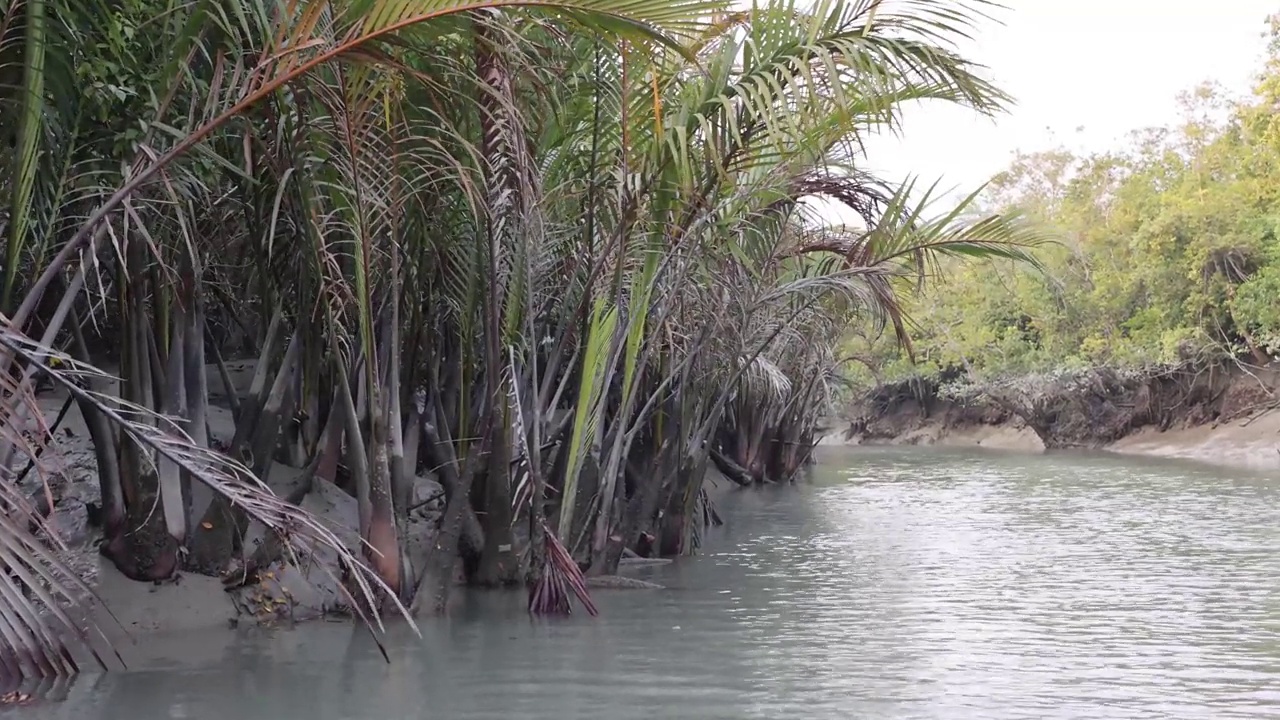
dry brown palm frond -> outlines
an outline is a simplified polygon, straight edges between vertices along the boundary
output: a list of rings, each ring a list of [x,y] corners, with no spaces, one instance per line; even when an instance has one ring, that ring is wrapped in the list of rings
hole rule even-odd
[[[110,644],[93,621],[72,619],[76,608],[86,609],[99,603],[94,593],[59,557],[65,545],[17,485],[12,467],[0,468],[0,604],[0,687],[11,689],[23,680],[35,677],[66,677],[79,671],[71,652],[73,648],[86,650],[100,668],[106,669],[95,636],[109,648]],[[42,412],[28,385],[8,373],[0,374],[0,395],[17,402],[4,403],[6,408],[22,407],[22,415],[6,414],[0,418],[0,433],[18,448],[17,461],[31,461],[39,472],[43,472],[38,454],[49,439]]]
[[[529,613],[536,615],[568,615],[572,613],[572,598],[576,597],[590,616],[595,616],[600,613],[591,598],[582,572],[568,551],[551,530],[544,525],[547,547],[547,562],[539,582],[530,590]]]
[[[382,629],[382,621],[377,612],[363,608],[378,608],[380,598],[389,597],[402,615],[408,619],[408,613],[380,579],[346,547],[342,540],[318,520],[296,506],[277,496],[242,463],[215,450],[197,445],[175,422],[165,419],[148,409],[117,397],[90,390],[90,379],[105,379],[109,377],[100,370],[35,342],[13,329],[7,321],[0,328],[0,346],[22,361],[35,364],[62,389],[80,401],[92,405],[126,437],[141,446],[149,448],[240,508],[283,540],[287,557],[296,559],[322,548],[336,555],[344,574],[352,585],[350,604],[370,624]]]

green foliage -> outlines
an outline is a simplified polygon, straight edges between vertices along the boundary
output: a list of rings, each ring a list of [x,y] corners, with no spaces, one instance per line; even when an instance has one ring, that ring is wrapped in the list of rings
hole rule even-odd
[[[282,4],[252,0],[130,0],[100,9],[90,0],[51,1],[48,58],[43,94],[0,93],[4,116],[44,119],[7,165],[27,171],[0,187],[31,220],[6,239],[12,305],[3,323],[19,341],[41,327],[39,349],[64,342],[58,331],[87,317],[117,355],[128,402],[198,422],[208,390],[177,382],[179,368],[202,366],[204,317],[262,338],[254,389],[238,414],[230,455],[257,458],[245,472],[262,479],[282,444],[298,464],[342,457],[357,504],[365,564],[350,567],[374,610],[443,607],[459,548],[482,548],[471,579],[488,585],[512,582],[522,567],[532,588],[585,564],[595,573],[615,568],[625,545],[649,530],[671,554],[695,548],[704,471],[713,452],[760,480],[793,478],[815,443],[840,362],[838,343],[851,327],[907,338],[911,313],[903,298],[943,268],[980,258],[1027,265],[1042,233],[1019,213],[983,212],[974,199],[942,209],[864,171],[863,138],[900,126],[903,106],[932,99],[992,114],[1008,100],[949,47],[977,21],[990,0],[777,0],[736,10],[721,0],[304,0]],[[176,568],[181,545],[213,573],[242,523],[203,522],[183,502],[175,460],[159,482],[138,470],[161,440],[108,442],[115,417],[97,409],[104,422],[94,448],[119,452],[99,461],[104,498],[119,490],[120,528],[150,523]],[[407,564],[408,482],[420,470],[440,473],[448,497],[425,571]],[[1013,349],[1035,337],[1012,306],[990,308],[995,340]],[[862,222],[836,226],[810,212],[814,197],[846,206]],[[256,495],[224,493],[228,513],[277,507]],[[533,527],[527,561],[516,557],[513,527]],[[0,463],[17,450],[0,422]],[[158,492],[166,512],[157,517],[145,500]],[[3,370],[16,353],[0,348]]]
[[[1206,354],[1240,355],[1260,362],[1280,351],[1280,249],[1277,237],[1280,208],[1280,26],[1274,22],[1272,53],[1250,99],[1232,102],[1218,87],[1205,85],[1182,97],[1183,119],[1178,125],[1135,133],[1122,151],[1080,156],[1061,149],[1020,156],[993,181],[982,201],[1001,210],[1016,208],[1050,226],[1060,243],[1039,253],[1042,269],[1006,262],[943,267],[947,280],[908,301],[906,311],[917,320],[914,337],[920,363],[913,367],[896,348],[874,336],[851,338],[846,349],[876,370],[851,369],[866,380],[953,368],[992,376],[1100,364],[1135,366],[1172,362]]]
[[[1239,286],[1229,302],[1229,309],[1234,317],[1243,318],[1244,329],[1266,353],[1273,356],[1280,353],[1280,247],[1274,246],[1268,249],[1267,261],[1255,274]]]

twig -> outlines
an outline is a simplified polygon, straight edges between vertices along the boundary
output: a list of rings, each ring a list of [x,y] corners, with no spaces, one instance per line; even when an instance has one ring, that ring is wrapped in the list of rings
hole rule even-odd
[[[1255,421],[1265,416],[1270,411],[1280,407],[1280,401],[1273,401],[1273,402],[1258,410],[1245,421],[1240,424],[1239,427],[1246,427]]]
[[[25,467],[17,476],[14,484],[19,485],[25,478],[35,465],[36,461],[43,453],[49,443],[44,443],[37,448]],[[74,395],[68,395],[61,408],[53,424],[48,431],[51,438],[57,430],[64,418],[74,400]]]
[[[410,513],[420,508],[430,504],[440,499],[444,498],[446,494],[444,490],[441,491],[415,504],[409,506],[406,512]]]

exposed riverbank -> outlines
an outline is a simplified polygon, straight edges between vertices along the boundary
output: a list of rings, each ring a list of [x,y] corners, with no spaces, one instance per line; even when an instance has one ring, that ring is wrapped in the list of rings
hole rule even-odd
[[[277,562],[253,578],[240,579],[231,571],[218,578],[183,571],[174,582],[139,582],[121,573],[99,550],[102,499],[90,435],[76,404],[66,404],[66,392],[45,390],[37,398],[43,425],[54,433],[38,464],[24,476],[21,487],[33,504],[52,504],[48,519],[64,549],[58,555],[93,591],[100,603],[95,603],[95,622],[129,661],[131,649],[201,632],[221,629],[284,626],[329,618],[344,620],[352,616],[349,600],[338,584],[340,569],[335,560],[320,553],[304,558],[300,568]],[[356,500],[341,488],[314,477],[300,505],[334,532],[354,555],[361,555]],[[415,481],[409,524],[409,564],[422,568],[438,527],[444,491],[434,474],[424,472]],[[211,441],[228,445],[235,431],[227,383],[216,365],[205,368],[210,389],[207,413]],[[617,575],[589,577],[586,584],[595,592],[654,590],[662,587],[642,579],[647,571],[670,560],[631,557],[623,559]],[[288,496],[298,485],[304,470],[277,461],[268,472],[267,483],[277,495]],[[255,366],[252,361],[228,363],[225,379],[240,398],[248,394]],[[733,485],[713,470],[706,486],[712,497],[719,497]],[[245,543],[253,547],[263,538],[263,528],[252,522]],[[464,584],[461,564],[455,567],[455,584]],[[453,593],[451,604],[457,604],[466,593]]]
[[[1053,418],[1035,417],[1039,430],[1015,410],[1016,403],[975,396],[950,396],[935,385],[918,383],[885,391],[873,409],[836,426],[823,444],[914,445],[977,447],[1020,452],[1042,452],[1047,445],[1088,447],[1130,454],[1189,459],[1227,466],[1266,470],[1280,468],[1280,417],[1273,375],[1256,373],[1193,377],[1189,382],[1164,380],[1139,386],[1124,382],[1090,384],[1058,403],[1039,403]],[[222,579],[185,573],[177,582],[158,585],[130,580],[96,552],[98,532],[90,517],[99,499],[92,451],[79,412],[73,407],[61,423],[54,446],[44,459],[54,497],[54,523],[67,547],[67,563],[89,582],[112,615],[100,614],[99,624],[121,648],[201,630],[263,624],[274,625],[348,614],[343,595],[320,568],[307,573],[284,567],[246,586],[225,583]],[[309,492],[302,505],[334,527],[357,552],[355,500],[335,487],[323,486]],[[214,392],[209,413],[213,437],[226,441],[233,428],[224,395]],[[429,507],[416,522],[419,550],[424,552],[436,520]],[[62,402],[55,394],[41,398],[47,424],[53,424]],[[442,491],[433,478],[423,477],[415,494],[424,499]],[[233,385],[247,384],[251,364],[232,364]],[[717,476],[709,484],[716,493],[728,492],[733,484]],[[273,472],[269,483],[279,491],[291,481]],[[640,583],[592,581],[598,590]],[[1099,434],[1089,437],[1090,426]]]
[[[1044,381],[1008,382],[995,387],[951,390],[935,382],[915,381],[886,386],[868,394],[823,442],[827,444],[972,446],[1023,452],[1041,452],[1048,448],[1080,447],[1136,455],[1185,459],[1261,471],[1280,468],[1280,372],[1275,369],[1204,369],[1169,371],[1143,378],[1096,377],[1063,382],[1051,392]]]
[[[139,582],[121,573],[112,562],[99,553],[102,498],[90,433],[77,406],[66,404],[66,392],[43,392],[37,399],[46,425],[54,434],[36,469],[26,475],[21,489],[35,502],[52,500],[51,524],[64,547],[59,557],[91,588],[100,602],[93,603],[95,622],[119,650],[151,635],[250,625],[276,625],[350,614],[347,595],[339,588],[337,559],[319,551],[303,559],[300,569],[277,562],[255,577],[238,579],[231,572],[222,578],[184,572],[173,582]],[[213,364],[205,368],[210,389],[207,417],[210,441],[228,445],[236,429],[227,391],[246,396],[255,370],[253,362],[231,362],[225,379]],[[313,478],[311,487],[299,504],[331,529],[352,553],[361,553],[355,499],[323,479]],[[410,516],[409,529],[418,558],[424,555],[434,532],[439,507],[422,501],[443,491],[432,477],[421,477],[415,484],[414,500],[423,506]],[[297,487],[304,471],[276,462],[268,473],[267,483],[277,495],[286,496]],[[251,552],[264,537],[262,526],[251,522],[245,551]],[[208,503],[212,495],[203,486],[192,484],[193,502]]]

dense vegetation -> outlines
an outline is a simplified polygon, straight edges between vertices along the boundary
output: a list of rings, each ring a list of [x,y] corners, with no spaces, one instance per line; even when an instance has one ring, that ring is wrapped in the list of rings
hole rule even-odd
[[[948,281],[908,301],[907,310],[919,322],[913,336],[918,364],[912,365],[904,351],[873,336],[854,336],[846,350],[865,363],[851,370],[866,380],[893,381],[919,372],[929,376],[966,374],[974,380],[1079,370],[1103,366],[1134,371],[1225,360],[1267,364],[1280,349],[1280,21],[1272,20],[1270,55],[1250,98],[1234,101],[1216,86],[1202,86],[1182,97],[1183,119],[1179,125],[1136,132],[1127,148],[1084,156],[1060,150],[1023,155],[993,181],[980,202],[989,208],[1018,208],[1050,227],[1059,243],[1039,253],[1043,268],[1006,263],[978,264],[949,268]]]
[[[5,675],[65,671],[59,644],[79,627],[55,608],[81,595],[51,546],[24,528],[41,516],[11,485],[12,472],[49,439],[31,395],[39,374],[70,396],[90,428],[103,497],[103,554],[131,578],[161,581],[180,571],[218,574],[243,553],[248,518],[268,526],[282,542],[262,544],[241,573],[327,546],[342,554],[346,583],[362,612],[441,609],[458,557],[471,584],[527,584],[532,612],[566,612],[585,574],[611,574],[626,548],[690,553],[709,512],[702,478],[713,461],[740,483],[789,480],[807,460],[841,360],[835,350],[852,327],[905,329],[901,298],[943,257],[1018,256],[1040,236],[1018,217],[923,209],[890,183],[860,171],[860,136],[897,122],[902,104],[923,98],[995,113],[1006,99],[947,44],[979,15],[955,1],[770,3],[735,10],[717,0],[555,0],[551,2],[414,0],[10,0],[0,18],[5,177],[2,364],[5,384],[0,494],[13,521],[0,524],[0,657]],[[319,482],[336,484],[358,500],[362,559],[295,505]],[[221,368],[229,356],[257,358],[253,389],[244,397],[229,391],[235,436],[209,436],[207,362]],[[411,556],[407,515],[415,475],[436,473],[446,495],[425,561]],[[846,205],[865,220],[859,227],[830,226],[802,201],[816,195]],[[274,464],[305,468],[306,484],[284,497],[264,484]],[[91,361],[118,367],[119,391],[82,363]]]

